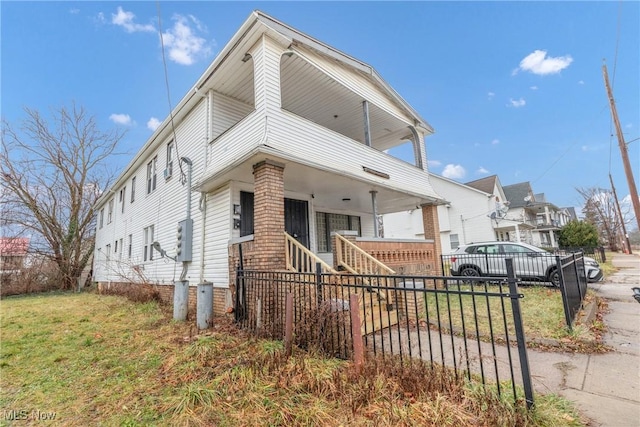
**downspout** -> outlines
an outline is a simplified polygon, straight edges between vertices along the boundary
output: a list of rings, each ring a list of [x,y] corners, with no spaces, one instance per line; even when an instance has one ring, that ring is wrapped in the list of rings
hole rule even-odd
[[[191,218],[191,195],[192,173],[192,167],[193,163],[188,157],[183,157],[179,159],[188,165],[187,180],[186,186],[187,188],[186,214],[186,219],[188,222]],[[180,277],[180,281],[184,281],[186,277],[188,266],[189,261],[183,261],[182,273]]]
[[[207,209],[206,211],[207,197],[207,193],[201,192],[200,202],[199,205],[199,209],[201,212],[201,218],[202,222],[201,225],[201,239],[200,262],[200,268],[199,283],[204,283],[205,259],[205,237],[206,221],[206,217]]]
[[[466,237],[465,224],[465,220],[463,217],[463,215],[460,215],[461,226],[462,230],[462,244],[466,244]]]

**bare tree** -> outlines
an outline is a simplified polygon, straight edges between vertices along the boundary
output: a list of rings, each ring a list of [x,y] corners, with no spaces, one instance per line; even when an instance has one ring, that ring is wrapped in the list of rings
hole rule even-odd
[[[620,218],[617,211],[614,195],[612,191],[608,189],[596,188],[578,188],[576,189],[583,198],[585,202],[583,209],[583,213],[586,221],[593,223],[597,228],[602,240],[607,242],[611,250],[617,251],[622,238],[622,221],[630,222],[629,218]],[[627,212],[623,212],[623,216],[628,216],[628,208]]]
[[[95,234],[94,204],[104,188],[108,186],[114,176],[106,165],[106,161],[113,153],[125,133],[117,130],[103,132],[99,129],[93,117],[88,115],[85,109],[74,104],[70,108],[62,107],[53,110],[49,121],[36,110],[25,108],[26,118],[16,127],[2,120],[2,151],[0,155],[0,164],[3,186],[0,202],[3,229],[15,234],[22,233],[31,235],[31,247],[41,254],[51,259],[57,266],[61,289],[72,289],[83,270],[92,259]]]

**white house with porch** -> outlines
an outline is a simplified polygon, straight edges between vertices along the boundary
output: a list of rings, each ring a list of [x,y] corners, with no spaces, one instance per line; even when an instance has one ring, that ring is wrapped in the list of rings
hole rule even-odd
[[[546,201],[544,194],[534,194],[529,182],[525,182],[502,187],[497,174],[463,184],[447,178],[430,173],[430,181],[434,190],[444,198],[446,202],[438,207],[439,226],[442,252],[446,254],[456,249],[459,245],[477,242],[494,240],[524,242],[541,247],[558,248],[557,232],[576,216],[572,208],[560,208]],[[421,215],[419,210],[412,209],[405,211],[383,215],[385,238],[419,238],[423,236]]]
[[[181,278],[193,285],[204,282],[213,282],[216,312],[229,305],[233,268],[239,260],[238,245],[243,245],[243,260],[252,268],[302,271],[304,263],[324,262],[330,268],[340,265],[350,268],[339,254],[336,259],[334,231],[342,231],[354,247],[361,246],[383,257],[409,244],[415,261],[416,253],[430,258],[418,261],[434,273],[439,272],[440,244],[436,206],[444,202],[432,186],[427,167],[425,138],[433,132],[430,125],[368,65],[257,10],[253,12],[172,112],[172,117],[162,123],[95,206],[98,214],[94,276],[101,286],[122,285],[142,282],[169,286]],[[419,208],[426,233],[418,239],[381,239],[378,215]],[[385,150],[406,143],[413,145],[414,160],[411,164],[387,154]],[[182,226],[183,246],[178,254],[176,229]]]
[[[430,172],[430,181],[435,191],[445,199],[445,203],[437,207],[439,224],[442,253],[446,254],[456,249],[459,245],[474,242],[496,240],[496,229],[500,224],[496,220],[496,210],[504,209],[506,198],[496,175],[476,188],[470,184],[465,184],[434,174]],[[420,210],[415,209],[383,215],[385,238],[423,238],[424,232]]]

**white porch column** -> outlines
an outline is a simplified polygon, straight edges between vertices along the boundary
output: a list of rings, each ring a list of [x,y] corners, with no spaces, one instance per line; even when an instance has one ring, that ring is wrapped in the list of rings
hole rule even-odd
[[[364,100],[362,104],[363,106],[364,131],[364,134],[365,144],[370,147],[372,146],[370,126],[369,104],[367,100]]]
[[[377,191],[371,189],[370,194],[371,192],[372,204],[373,215],[374,231],[374,237],[378,238],[379,236],[379,227],[377,209]]]
[[[516,240],[517,242],[521,242],[520,232],[519,231],[519,227],[517,223],[515,225]]]

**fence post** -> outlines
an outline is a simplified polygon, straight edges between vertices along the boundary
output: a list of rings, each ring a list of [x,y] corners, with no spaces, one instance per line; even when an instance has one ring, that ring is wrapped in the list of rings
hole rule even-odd
[[[565,284],[563,269],[562,261],[559,255],[556,255],[556,267],[558,271],[560,279],[560,285],[563,304],[565,316],[565,321],[569,330],[572,331],[572,322],[569,303],[569,298]]]
[[[293,295],[290,291],[286,296],[285,321],[285,348],[286,358],[290,357],[292,353],[293,329]]]
[[[573,261],[573,265],[577,281],[577,285],[578,293],[580,300],[580,305],[581,309],[584,296],[582,295],[582,291],[583,277],[586,282],[586,274],[584,266],[584,252],[581,252],[582,265],[578,265],[578,261],[577,259],[576,252],[572,254]],[[579,271],[579,266],[583,270]]]
[[[316,299],[318,307],[322,304],[323,299],[322,292],[322,267],[321,265],[318,261],[316,264],[316,271],[315,275],[316,281]]]
[[[354,362],[357,374],[360,374],[364,360],[364,348],[361,327],[359,300],[357,294],[350,294],[349,299],[349,304],[353,342]]]
[[[506,258],[506,264],[511,303],[518,348],[522,376],[526,402],[528,410],[534,405],[534,398],[527,352],[526,343],[521,313],[519,301],[521,296],[518,292],[517,279],[514,273],[513,262],[513,258]]]

